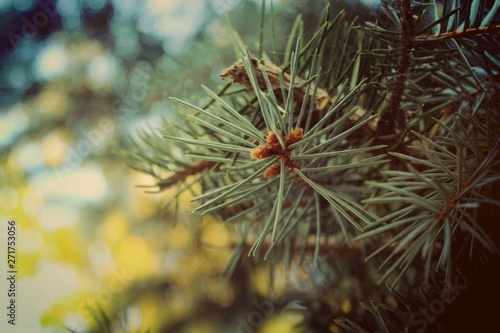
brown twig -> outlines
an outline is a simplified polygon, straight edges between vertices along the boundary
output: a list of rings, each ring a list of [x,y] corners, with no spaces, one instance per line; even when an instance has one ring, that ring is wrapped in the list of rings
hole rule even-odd
[[[464,30],[460,30],[445,32],[440,34],[436,34],[422,35],[415,38],[421,40],[443,37],[457,38],[464,37],[471,35],[483,34],[488,33],[500,31],[500,25],[489,27],[485,27],[469,28]]]
[[[203,161],[198,163],[191,166],[188,166],[181,170],[176,172],[171,176],[163,180],[161,180],[156,184],[159,188],[158,191],[160,192],[166,189],[175,184],[179,183],[183,181],[188,177],[199,173],[207,169],[212,168],[215,164],[215,162]]]
[[[437,215],[435,219],[437,223],[442,223],[445,219],[452,211],[456,206],[461,197],[464,193],[464,190],[468,187],[470,183],[468,182],[464,182],[461,187],[461,188],[456,191],[452,196],[448,202],[441,210]]]
[[[395,133],[397,128],[397,119],[400,117],[399,110],[404,91],[405,84],[408,73],[411,67],[411,52],[414,46],[413,35],[414,18],[411,14],[411,0],[401,0],[401,7],[402,19],[400,29],[402,48],[399,55],[398,64],[398,71],[395,77],[394,86],[391,97],[386,110],[382,114],[380,120],[378,123],[378,130],[380,135],[390,135]]]

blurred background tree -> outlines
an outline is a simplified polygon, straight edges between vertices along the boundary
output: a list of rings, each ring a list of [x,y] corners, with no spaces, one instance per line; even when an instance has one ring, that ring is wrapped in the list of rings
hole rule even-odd
[[[239,57],[231,31],[237,31],[243,42],[255,50],[260,42],[261,1],[198,0],[184,1],[29,0],[17,1],[0,1],[0,185],[0,216],[2,220],[15,219],[19,226],[19,312],[23,317],[20,327],[27,326],[33,332],[97,331],[132,332],[149,330],[153,332],[285,332],[302,323],[298,331],[338,331],[330,305],[321,298],[335,269],[352,268],[340,285],[350,293],[359,291],[360,286],[347,278],[366,268],[348,255],[324,272],[312,265],[277,268],[269,275],[271,261],[233,266],[233,277],[230,281],[220,275],[231,261],[239,230],[224,227],[216,217],[190,215],[197,205],[188,201],[202,189],[195,186],[164,209],[175,193],[175,188],[152,194],[137,185],[155,185],[156,178],[129,169],[113,150],[132,146],[145,137],[141,133],[159,127],[165,120],[174,122],[180,119],[168,98],[174,96],[197,104],[207,100],[202,84],[215,91],[225,84],[218,75]],[[282,0],[273,2],[275,38],[264,37],[264,49],[279,48],[277,55],[282,60],[290,39],[296,16],[301,15],[303,36],[313,36],[327,1]],[[345,21],[373,21],[378,13],[380,3],[365,1],[349,2],[331,1],[332,17],[345,8]],[[339,313],[349,315],[355,298],[337,304]],[[265,19],[269,19],[271,7],[268,0]],[[471,286],[465,293],[474,294]]]

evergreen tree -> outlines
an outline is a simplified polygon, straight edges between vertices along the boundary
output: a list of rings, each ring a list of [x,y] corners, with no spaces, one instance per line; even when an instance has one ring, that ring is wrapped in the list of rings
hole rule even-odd
[[[123,153],[131,167],[156,177],[159,192],[175,186],[174,204],[180,194],[191,190],[198,205],[194,213],[217,215],[238,237],[226,272],[235,285],[241,303],[258,304],[272,312],[286,307],[301,311],[305,315],[301,326],[305,332],[387,332],[460,331],[464,322],[455,318],[479,283],[477,271],[487,272],[498,255],[497,228],[490,214],[498,213],[500,169],[498,155],[500,140],[499,59],[500,1],[420,1],[401,0],[384,2],[376,17],[366,21],[347,19],[345,12],[335,12],[327,5],[314,32],[309,35],[300,16],[294,22],[288,41],[280,46],[274,33],[279,22],[273,15],[272,3],[268,8],[270,20],[264,20],[266,5],[262,6],[260,44],[254,49],[248,48],[234,31],[234,43],[240,57],[220,74],[227,84],[217,92],[202,86],[208,97],[203,105],[174,98],[178,117],[165,119],[159,136],[156,131],[144,131],[133,149]],[[278,268],[287,271],[289,291],[278,302],[270,294],[268,299],[248,296],[248,276],[253,269],[266,264],[272,281]],[[470,319],[476,329],[489,327],[483,319]],[[236,329],[244,331],[259,325],[242,321]],[[225,315],[240,316],[244,308],[232,310]],[[497,291],[496,283],[490,282],[486,290]],[[481,279],[495,281],[482,274]]]

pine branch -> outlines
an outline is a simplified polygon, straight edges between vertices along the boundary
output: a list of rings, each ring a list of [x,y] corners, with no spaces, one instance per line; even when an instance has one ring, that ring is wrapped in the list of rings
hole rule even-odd
[[[498,253],[497,247],[474,219],[471,212],[477,208],[482,197],[481,193],[487,185],[497,182],[500,178],[493,170],[498,163],[494,162],[500,140],[498,136],[491,150],[480,146],[474,146],[466,139],[472,135],[477,136],[477,131],[481,131],[474,122],[471,127],[463,125],[466,119],[456,115],[448,121],[455,124],[452,128],[440,121],[435,120],[441,129],[439,144],[418,133],[412,132],[418,140],[411,149],[419,151],[419,158],[394,152],[389,154],[396,156],[407,164],[408,171],[387,170],[383,173],[390,177],[384,182],[366,182],[383,191],[376,196],[366,200],[367,203],[392,205],[393,212],[381,218],[367,227],[365,232],[354,239],[360,240],[386,233],[392,238],[367,258],[372,258],[392,247],[392,252],[381,265],[391,264],[379,281],[386,279],[398,266],[402,272],[391,285],[394,286],[408,268],[418,252],[422,251],[422,256],[428,258],[425,270],[428,277],[431,263],[451,269],[451,245],[456,238],[457,227],[463,232],[470,234],[471,238],[476,240],[492,253]],[[423,165],[418,171],[410,164]],[[434,257],[438,248],[440,252],[439,258]],[[435,241],[442,237],[441,245]]]
[[[273,62],[269,61],[263,48],[263,30],[259,33],[258,58],[240,44],[240,59],[221,72],[221,77],[230,81],[218,94],[203,86],[210,100],[201,107],[175,99],[185,120],[171,127],[163,138],[144,137],[157,153],[150,155],[140,152],[140,144],[134,156],[135,166],[154,175],[156,167],[177,173],[157,183],[161,190],[182,182],[194,174],[203,191],[192,200],[200,203],[193,213],[221,215],[225,223],[237,223],[240,241],[230,245],[234,253],[227,270],[233,272],[248,255],[258,262],[261,254],[273,264],[281,262],[315,263],[310,275],[323,277],[323,291],[310,299],[323,302],[329,327],[335,318],[339,326],[354,332],[401,331],[409,327],[407,310],[418,290],[443,269],[445,281],[450,279],[456,260],[466,246],[484,248],[495,254],[499,250],[476,216],[479,206],[500,204],[490,192],[500,180],[496,151],[500,147],[498,103],[492,91],[499,90],[495,79],[497,56],[494,52],[500,27],[491,23],[493,15],[480,8],[485,4],[469,0],[461,10],[455,2],[446,2],[443,16],[424,23],[428,13],[435,10],[435,3],[400,0],[398,8],[388,4],[383,9],[391,22],[384,27],[368,23],[363,31],[353,29],[353,24],[342,23],[343,12],[330,21],[328,7],[311,39],[305,43],[300,16],[295,22],[285,48],[285,59],[279,59],[275,48]],[[360,293],[351,290],[342,296],[353,304],[373,295],[380,302],[388,293],[376,287],[367,291],[369,285],[389,280],[391,291],[397,285],[410,295],[399,299],[393,307],[374,302],[351,313],[344,313],[330,302],[341,280],[354,279],[362,284]],[[347,273],[353,263],[366,270]],[[436,32],[439,24],[441,33],[422,35],[430,29]],[[261,9],[261,30],[264,25],[265,8]],[[324,277],[318,267],[333,274]],[[325,321],[324,313],[313,320]],[[369,262],[362,265],[366,253]]]
[[[400,129],[404,128],[403,118],[400,110],[400,106],[404,91],[408,73],[411,67],[411,53],[414,46],[413,37],[414,18],[411,13],[411,0],[401,0],[400,9],[402,17],[402,21],[400,27],[400,41],[402,46],[399,54],[398,65],[398,73],[395,75],[394,84],[391,97],[387,107],[381,115],[378,125],[379,134],[383,136],[396,133],[398,122]]]
[[[470,28],[463,30],[458,30],[439,33],[438,34],[422,35],[416,37],[416,40],[424,40],[433,39],[441,37],[458,38],[469,37],[484,34],[494,33],[500,31],[500,25],[493,26],[487,26],[474,28]]]
[[[176,172],[171,176],[166,179],[158,181],[155,186],[158,186],[158,192],[163,191],[174,185],[184,181],[187,177],[195,175],[200,173],[215,166],[217,164],[214,162],[206,161],[202,161],[190,166],[186,167],[180,171]]]

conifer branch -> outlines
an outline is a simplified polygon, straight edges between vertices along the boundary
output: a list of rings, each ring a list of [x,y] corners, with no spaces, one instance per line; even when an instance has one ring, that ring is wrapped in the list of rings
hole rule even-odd
[[[433,39],[441,37],[457,38],[468,37],[484,34],[493,33],[500,31],[500,25],[493,26],[487,26],[474,28],[470,28],[463,30],[458,30],[445,32],[437,34],[421,35],[416,37],[416,40],[424,40]]]
[[[175,99],[190,113],[164,136],[169,142],[148,140],[158,154],[135,154],[136,166],[147,171],[179,170],[175,174],[158,182],[161,191],[179,182],[187,182],[179,192],[189,188],[187,177],[195,175],[191,181],[200,183],[203,191],[191,200],[201,203],[193,213],[220,215],[226,223],[237,223],[239,242],[230,244],[233,254],[228,271],[235,270],[246,254],[256,256],[262,254],[273,263],[303,262],[306,255],[313,254],[310,260],[342,280],[353,263],[363,267],[365,256],[370,272],[355,272],[355,279],[372,283],[386,281],[401,288],[412,297],[440,270],[444,270],[448,279],[461,251],[470,242],[471,249],[480,246],[497,254],[497,248],[477,214],[484,204],[499,205],[489,192],[499,182],[497,155],[490,152],[498,149],[498,103],[491,92],[497,90],[498,58],[495,52],[499,28],[484,2],[468,2],[459,8],[457,2],[446,2],[441,17],[427,22],[429,12],[437,13],[436,3],[398,0],[399,7],[386,2],[384,9],[389,21],[381,25],[368,22],[361,33],[342,21],[343,13],[331,20],[327,9],[312,37],[306,44],[300,17],[296,20],[285,48],[283,60],[275,49],[273,62],[267,60],[262,39],[267,34],[260,32],[257,59],[240,43],[241,58],[219,74],[230,82],[217,94],[203,86],[211,100],[201,107]],[[345,327],[355,332],[381,331],[401,331],[409,327],[402,312],[410,304],[403,299],[392,308],[365,308],[383,321],[378,327],[358,313],[350,313]],[[328,292],[337,281],[325,276]],[[329,312],[337,321],[341,316],[328,305]],[[441,34],[422,35],[431,29],[436,32],[440,24]],[[355,295],[347,296],[352,303],[364,300]],[[386,316],[397,316],[396,324]],[[241,86],[228,91],[234,82]],[[377,297],[387,295],[377,289]]]
[[[156,184],[158,187],[158,192],[163,191],[174,185],[184,181],[187,177],[195,175],[200,173],[215,166],[217,164],[214,162],[206,161],[202,161],[190,166],[188,166],[181,170],[176,172],[168,178],[163,180],[159,180]]]
[[[400,8],[402,16],[402,21],[400,27],[400,41],[402,45],[398,61],[398,71],[395,76],[393,89],[391,97],[387,107],[382,114],[378,123],[378,130],[380,135],[384,136],[396,133],[398,122],[400,127],[403,128],[403,117],[400,111],[400,106],[404,92],[407,75],[411,67],[411,52],[414,46],[413,35],[414,18],[411,13],[411,0],[401,0]]]

